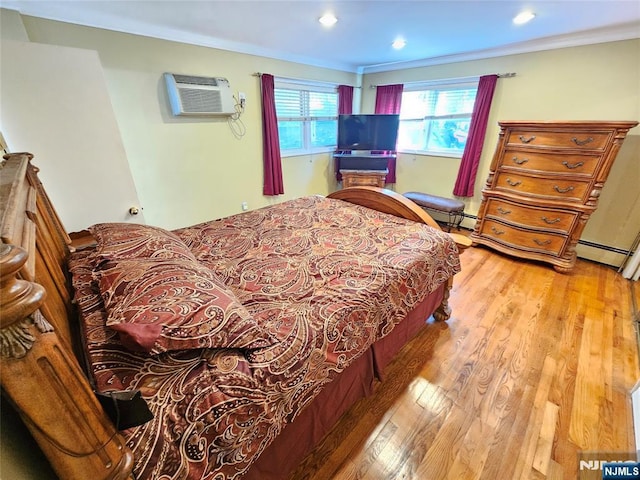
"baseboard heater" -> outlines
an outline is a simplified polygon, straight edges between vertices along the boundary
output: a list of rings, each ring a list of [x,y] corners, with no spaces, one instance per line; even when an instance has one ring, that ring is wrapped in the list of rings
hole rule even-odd
[[[589,246],[590,247],[599,249],[614,253],[625,255],[628,253],[628,250],[625,250],[618,248],[584,240],[580,239],[578,242],[579,245]]]

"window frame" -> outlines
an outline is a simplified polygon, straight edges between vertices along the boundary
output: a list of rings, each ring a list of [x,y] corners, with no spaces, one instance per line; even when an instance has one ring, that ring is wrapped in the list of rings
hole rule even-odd
[[[311,147],[311,122],[316,121],[335,121],[336,125],[336,136],[337,134],[338,110],[338,84],[274,77],[274,90],[282,89],[302,91],[306,102],[303,106],[303,111],[304,115],[300,117],[283,117],[277,116],[278,127],[281,121],[289,121],[302,122],[303,126],[303,147],[298,149],[284,149],[280,148],[281,157],[286,157],[307,155],[311,155],[319,153],[334,152],[337,145],[318,147]],[[336,94],[336,111],[335,116],[311,116],[309,113],[309,92],[332,93]]]
[[[472,88],[476,89],[476,98],[480,77],[469,77],[465,78],[457,78],[441,80],[410,83],[404,84],[403,93],[403,101],[401,104],[401,111],[404,103],[404,94],[408,92],[424,91],[465,90]],[[425,149],[425,150],[403,148],[398,145],[398,152],[400,153],[450,158],[462,158],[463,151],[458,152],[450,150]],[[472,112],[466,113],[449,113],[445,115],[426,115],[420,118],[406,119],[400,118],[400,128],[401,130],[403,122],[418,121],[423,122],[427,119],[432,120],[463,119],[467,119],[471,120]],[[428,145],[429,133],[425,133],[425,144]],[[430,123],[429,128],[432,128]]]

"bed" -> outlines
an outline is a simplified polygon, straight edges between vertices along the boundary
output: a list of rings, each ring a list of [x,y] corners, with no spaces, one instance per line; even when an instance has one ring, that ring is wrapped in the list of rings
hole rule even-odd
[[[471,243],[464,236],[444,233],[425,211],[395,192],[371,187],[346,188],[327,196],[310,196],[172,231],[145,225],[107,223],[90,226],[93,242],[84,249],[73,245],[43,187],[29,153],[5,155],[0,186],[2,202],[0,258],[0,350],[2,393],[14,406],[61,479],[283,479],[318,444],[344,412],[359,399],[372,394],[393,356],[432,316],[440,322],[449,318],[448,298],[454,274],[460,270],[459,253]],[[153,416],[148,422],[118,430],[94,392],[139,392]]]

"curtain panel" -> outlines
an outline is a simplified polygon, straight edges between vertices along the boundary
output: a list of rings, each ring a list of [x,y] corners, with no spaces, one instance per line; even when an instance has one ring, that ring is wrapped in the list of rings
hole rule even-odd
[[[339,85],[337,89],[338,93],[338,114],[352,114],[353,110],[353,101],[354,87],[346,85]],[[342,176],[339,170],[339,159],[334,157],[334,169],[336,177],[336,181],[341,182],[342,180]]]
[[[273,196],[284,194],[284,189],[282,167],[275,100],[275,94],[274,79],[273,75],[267,74],[261,74],[261,81],[262,107],[263,141],[263,165],[264,169],[263,190],[263,194],[269,196]]]
[[[489,75],[480,77],[470,125],[469,133],[462,158],[453,192],[454,196],[465,197],[473,197],[475,184],[479,162],[484,142],[492,100],[498,77],[497,75]]]
[[[397,84],[393,85],[378,86],[376,92],[375,110],[373,111],[377,114],[399,114],[400,112],[403,89],[404,88],[403,84]],[[396,158],[390,158],[387,165],[388,173],[386,177],[386,183],[396,183]]]
[[[337,87],[338,95],[338,114],[352,114],[353,104],[354,87],[346,85],[340,85]]]
[[[403,89],[403,84],[398,84],[394,85],[388,85],[378,86],[376,91],[375,112],[377,114],[399,114],[400,112]]]

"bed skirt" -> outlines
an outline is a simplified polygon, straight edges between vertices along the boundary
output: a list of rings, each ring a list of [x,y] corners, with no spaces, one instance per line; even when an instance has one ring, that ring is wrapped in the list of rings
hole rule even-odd
[[[294,471],[308,453],[312,451],[332,429],[344,413],[359,400],[373,393],[376,380],[383,381],[385,369],[402,347],[420,330],[442,301],[445,285],[441,285],[412,311],[403,321],[396,325],[390,334],[373,344],[371,348],[348,367],[316,397],[310,405],[305,408],[291,424],[287,425],[278,437],[264,451],[242,479],[255,480],[284,480]]]

